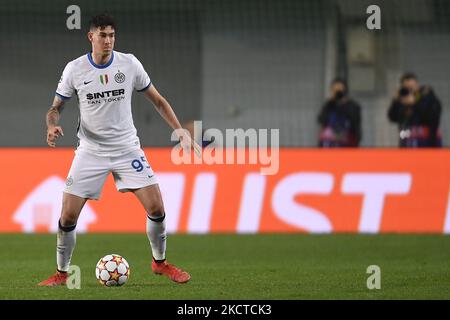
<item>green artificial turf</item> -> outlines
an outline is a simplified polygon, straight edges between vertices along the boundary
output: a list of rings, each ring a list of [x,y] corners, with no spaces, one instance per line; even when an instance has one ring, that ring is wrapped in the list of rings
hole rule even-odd
[[[450,299],[450,237],[434,235],[325,235],[285,234],[249,235],[169,235],[167,257],[169,261],[191,273],[191,282],[182,285],[171,282],[168,278],[152,274],[148,241],[145,234],[96,234],[78,235],[76,249],[71,262],[81,268],[81,290],[70,290],[66,287],[37,287],[37,283],[52,274],[55,269],[55,235],[1,234],[0,239],[0,299],[233,299]],[[95,266],[100,257],[110,253],[122,254],[128,261],[131,269],[130,279],[124,286],[112,288],[103,287],[95,280]],[[381,289],[368,290],[366,284],[369,275],[366,271],[369,265],[378,265],[381,270]]]

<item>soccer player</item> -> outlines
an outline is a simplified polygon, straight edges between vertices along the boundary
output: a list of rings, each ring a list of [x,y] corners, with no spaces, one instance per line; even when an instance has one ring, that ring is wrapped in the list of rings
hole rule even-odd
[[[181,125],[167,100],[158,92],[138,59],[133,55],[114,51],[116,23],[108,13],[95,16],[91,21],[88,38],[92,45],[92,51],[68,63],[63,72],[57,88],[53,103],[46,116],[47,128],[47,142],[50,147],[55,147],[57,138],[64,133],[58,122],[65,102],[75,93],[79,103],[80,115],[77,133],[79,141],[64,189],[62,209],[57,236],[57,272],[37,285],[42,286],[53,286],[65,284],[68,277],[67,273],[76,241],[75,228],[80,212],[88,199],[98,200],[107,176],[112,173],[118,190],[122,192],[133,192],[147,212],[147,225],[146,230],[152,253],[152,272],[165,275],[177,283],[185,283],[190,280],[190,274],[165,261],[166,237],[165,214],[163,203],[155,175],[143,152],[132,117],[131,108],[131,101],[133,89],[143,93],[153,104],[162,117],[177,133],[184,150],[194,150],[198,156],[201,148],[181,129]]]

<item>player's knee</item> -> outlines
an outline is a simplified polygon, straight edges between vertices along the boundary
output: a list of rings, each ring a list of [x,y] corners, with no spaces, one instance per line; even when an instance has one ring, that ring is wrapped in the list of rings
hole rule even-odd
[[[67,211],[62,213],[60,220],[60,224],[65,227],[67,226],[71,226],[76,225],[77,221],[77,214],[73,212]]]
[[[147,209],[147,215],[151,218],[161,218],[165,216],[164,209],[162,205],[154,205]]]

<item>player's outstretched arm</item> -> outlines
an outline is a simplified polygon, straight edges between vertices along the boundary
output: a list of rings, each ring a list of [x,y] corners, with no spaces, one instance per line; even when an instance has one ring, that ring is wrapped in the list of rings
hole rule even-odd
[[[46,115],[47,133],[47,144],[51,147],[56,147],[56,140],[60,135],[64,136],[62,128],[58,125],[60,114],[64,107],[64,101],[57,96],[56,95],[53,101],[52,106],[48,111]]]
[[[169,125],[172,129],[176,130],[180,140],[182,147],[186,149],[193,148],[195,152],[198,156],[201,156],[201,150],[200,146],[196,143],[194,139],[191,139],[190,135],[185,132],[182,128],[172,108],[165,98],[157,91],[154,85],[150,85],[150,87],[146,90],[144,92],[145,97],[152,102],[156,109],[162,117]]]

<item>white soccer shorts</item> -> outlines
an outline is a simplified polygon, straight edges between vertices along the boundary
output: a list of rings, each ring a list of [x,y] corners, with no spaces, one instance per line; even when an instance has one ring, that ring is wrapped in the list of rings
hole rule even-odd
[[[80,149],[75,151],[75,156],[66,181],[64,192],[88,199],[98,200],[107,176],[112,173],[118,191],[123,192],[131,191],[129,189],[137,189],[158,183],[151,167],[146,158],[142,149],[136,150],[118,157],[111,157],[99,156]]]

